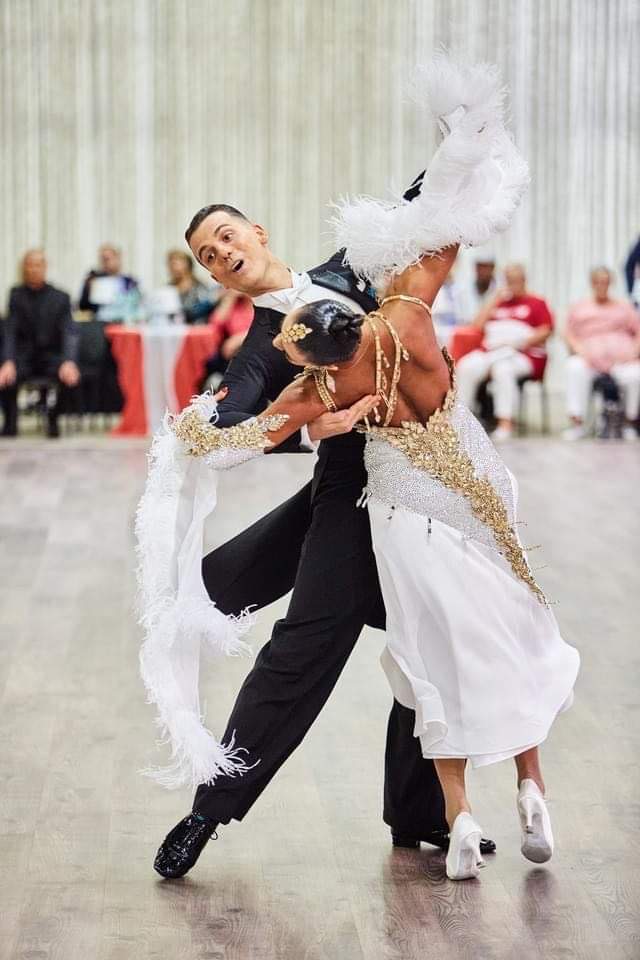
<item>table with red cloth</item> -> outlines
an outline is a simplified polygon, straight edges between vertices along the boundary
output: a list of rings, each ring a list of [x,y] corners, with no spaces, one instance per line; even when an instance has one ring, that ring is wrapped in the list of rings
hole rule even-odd
[[[124,405],[119,424],[112,430],[113,435],[144,436],[157,430],[167,409],[174,413],[179,412],[198,390],[204,376],[206,361],[218,349],[219,337],[213,325],[193,326],[167,325],[135,327],[108,325],[105,332],[110,341],[113,355],[117,365],[119,382],[124,398]]]

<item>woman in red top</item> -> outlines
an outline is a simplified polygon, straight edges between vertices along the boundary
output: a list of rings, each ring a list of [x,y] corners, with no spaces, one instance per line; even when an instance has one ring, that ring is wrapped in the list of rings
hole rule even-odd
[[[459,395],[465,404],[473,409],[478,388],[485,379],[491,379],[494,385],[493,400],[498,425],[493,434],[494,441],[508,439],[512,433],[518,405],[518,381],[524,377],[542,380],[547,359],[545,344],[553,329],[553,318],[545,301],[527,292],[525,271],[521,265],[506,266],[504,273],[506,286],[479,313],[473,324],[483,329],[483,342],[481,348],[471,352],[460,359],[457,366]]]
[[[210,327],[214,335],[214,349],[206,364],[206,379],[215,374],[222,375],[242,344],[253,319],[253,304],[249,298],[233,291],[227,291],[216,305],[209,318]]]

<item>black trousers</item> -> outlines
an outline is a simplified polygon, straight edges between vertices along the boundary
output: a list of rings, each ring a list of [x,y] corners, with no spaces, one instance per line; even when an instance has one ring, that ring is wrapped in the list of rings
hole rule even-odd
[[[55,404],[46,411],[50,427],[56,425],[61,405],[61,398],[68,389],[63,386],[58,376],[59,367],[63,361],[61,357],[46,354],[38,357],[18,357],[16,361],[16,382],[0,391],[0,401],[4,415],[3,433],[12,435],[17,433],[18,419],[17,397],[20,386],[26,381],[32,378],[49,381],[50,388],[55,390]]]
[[[210,596],[225,613],[236,613],[251,603],[263,606],[294,589],[286,617],[276,622],[270,641],[261,650],[238,695],[223,738],[226,743],[232,738],[248,751],[247,763],[259,762],[243,776],[217,778],[213,784],[199,786],[192,809],[222,823],[242,819],[286,759],[300,743],[327,700],[365,623],[383,629],[385,616],[373,552],[367,511],[355,506],[366,480],[360,444],[323,443],[313,482],[234,539],[206,556],[202,571]],[[389,720],[385,764],[384,819],[393,829],[419,835],[434,829],[446,829],[443,798],[432,761],[422,759],[418,741],[413,737],[414,713],[394,701]]]

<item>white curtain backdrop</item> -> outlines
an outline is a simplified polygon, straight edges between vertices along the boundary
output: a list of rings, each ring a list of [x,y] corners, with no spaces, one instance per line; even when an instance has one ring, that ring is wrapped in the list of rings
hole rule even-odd
[[[97,244],[108,239],[123,246],[126,269],[140,277],[147,288],[165,281],[165,250],[181,244],[184,227],[197,208],[212,201],[232,202],[269,228],[274,248],[297,268],[311,265],[328,252],[327,203],[342,193],[360,191],[383,195],[408,183],[433,154],[436,132],[402,92],[412,65],[443,43],[469,57],[499,62],[509,87],[514,136],[531,163],[533,186],[512,230],[494,246],[500,260],[519,258],[528,265],[532,284],[559,312],[586,289],[588,267],[600,261],[618,268],[640,227],[640,4],[635,0],[134,0],[3,0],[0,4],[1,87],[0,282],[5,289],[14,281],[18,256],[31,244],[47,247],[53,279],[77,297],[81,275],[94,263]]]

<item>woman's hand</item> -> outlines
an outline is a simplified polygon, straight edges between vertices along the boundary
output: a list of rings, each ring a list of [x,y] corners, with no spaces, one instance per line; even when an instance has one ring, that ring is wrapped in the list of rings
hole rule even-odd
[[[367,395],[348,408],[335,412],[327,412],[308,424],[308,431],[310,439],[314,442],[350,432],[358,421],[363,419],[373,408],[379,399],[374,395]]]

